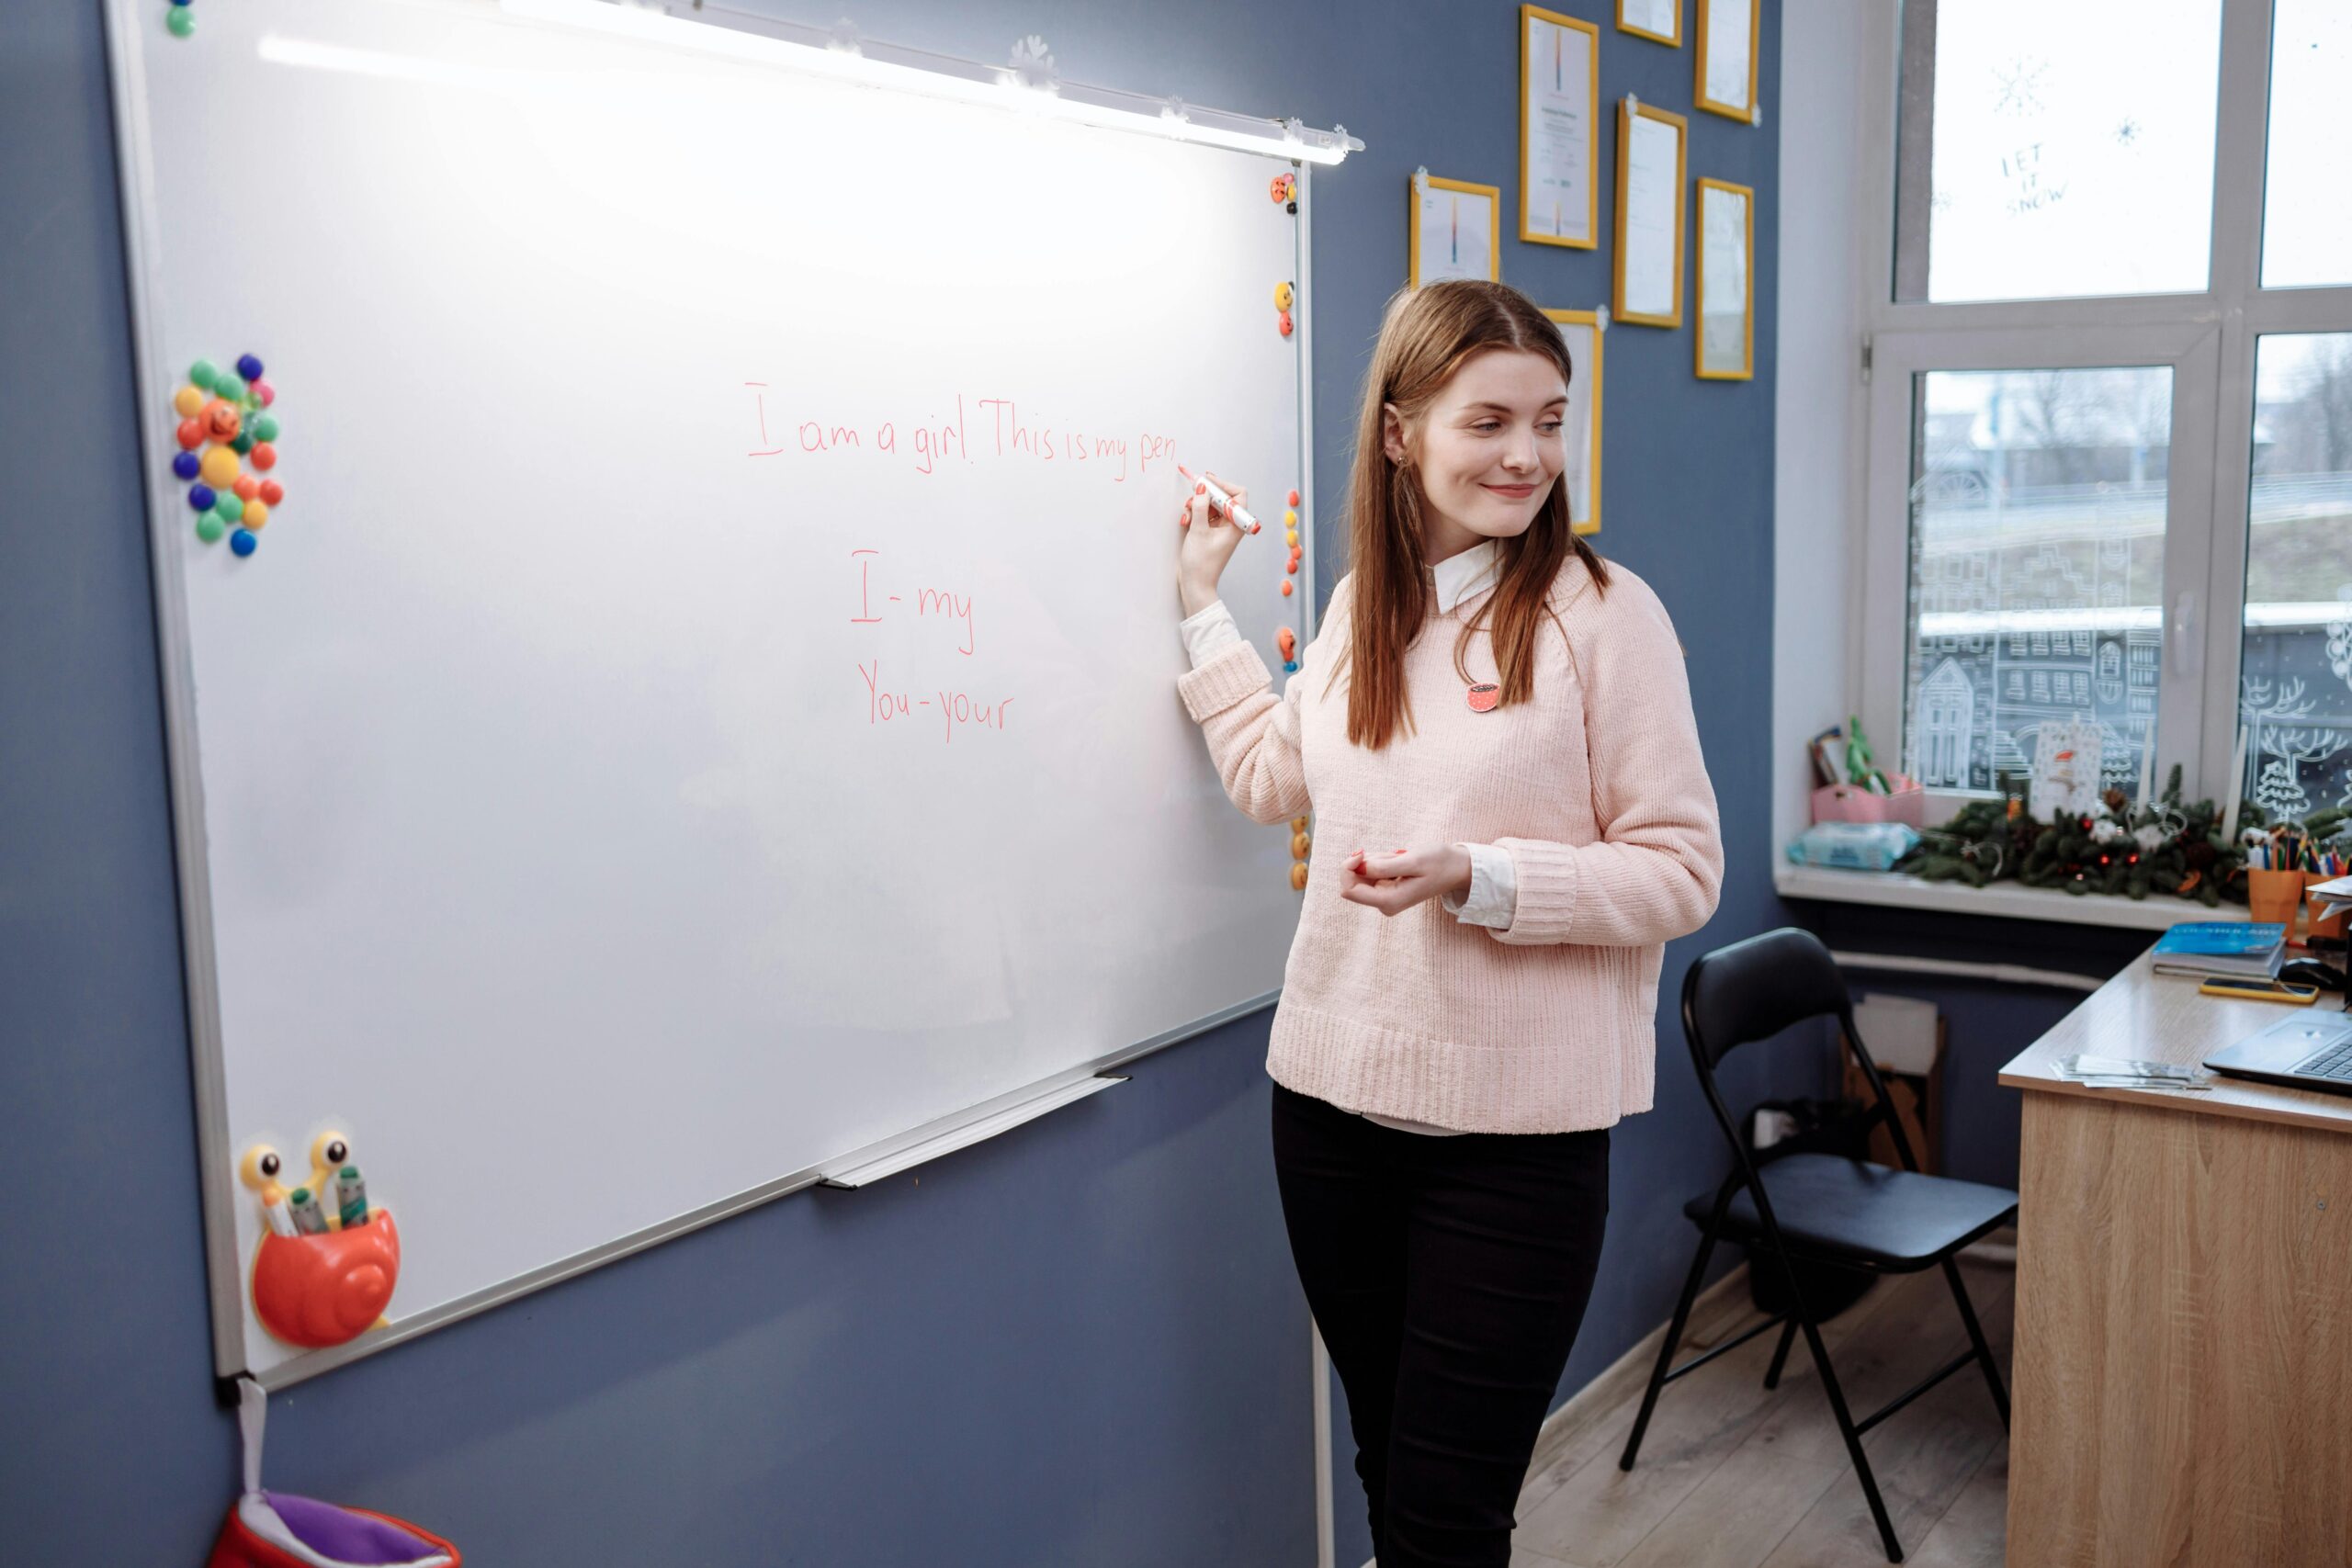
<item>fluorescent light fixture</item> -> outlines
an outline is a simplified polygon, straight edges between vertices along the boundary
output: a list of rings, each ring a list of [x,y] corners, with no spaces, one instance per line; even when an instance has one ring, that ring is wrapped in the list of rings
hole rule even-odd
[[[1364,145],[1340,128],[1326,132],[1288,121],[1245,116],[1115,89],[1062,81],[1033,86],[1012,69],[866,39],[707,3],[683,15],[664,4],[638,5],[611,0],[500,0],[505,14],[528,20],[575,27],[660,45],[699,51],[875,86],[999,108],[1046,115],[1102,129],[1147,134],[1322,164],[1336,164]]]

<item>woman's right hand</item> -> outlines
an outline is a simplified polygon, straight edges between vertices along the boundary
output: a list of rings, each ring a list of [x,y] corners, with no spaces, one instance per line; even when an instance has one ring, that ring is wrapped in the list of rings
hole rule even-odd
[[[1212,502],[1204,485],[1198,485],[1180,514],[1181,530],[1178,558],[1178,583],[1184,615],[1189,617],[1217,601],[1221,572],[1240,541],[1241,530],[1226,509]],[[1238,506],[1247,510],[1247,488],[1225,483],[1211,473],[1204,476],[1223,488]]]

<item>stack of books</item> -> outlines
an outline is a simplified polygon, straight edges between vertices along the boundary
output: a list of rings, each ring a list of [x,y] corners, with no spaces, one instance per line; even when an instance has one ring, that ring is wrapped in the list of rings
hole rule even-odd
[[[2244,921],[2184,922],[2171,927],[2153,949],[2154,973],[2204,978],[2276,978],[2283,962],[2287,931],[2283,924]]]

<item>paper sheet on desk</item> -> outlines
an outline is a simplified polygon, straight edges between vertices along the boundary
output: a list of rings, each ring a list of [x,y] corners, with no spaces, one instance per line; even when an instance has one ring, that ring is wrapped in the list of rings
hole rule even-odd
[[[2195,1066],[2139,1059],[2118,1058],[2075,1054],[2059,1058],[2055,1064],[2062,1077],[2089,1087],[2128,1087],[2191,1093],[2211,1092],[2210,1073]]]

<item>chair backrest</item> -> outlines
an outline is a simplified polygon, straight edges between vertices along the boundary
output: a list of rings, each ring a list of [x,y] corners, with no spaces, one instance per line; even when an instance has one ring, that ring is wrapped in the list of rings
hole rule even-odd
[[[1874,1103],[1862,1119],[1864,1127],[1882,1122],[1888,1127],[1904,1168],[1919,1168],[1874,1062],[1855,1027],[1849,997],[1832,954],[1812,932],[1781,927],[1702,954],[1687,971],[1682,990],[1683,1026],[1700,1081],[1744,1169],[1749,1167],[1749,1153],[1722,1098],[1713,1069],[1736,1047],[1770,1038],[1808,1019],[1826,1016],[1836,1018],[1870,1086]]]

